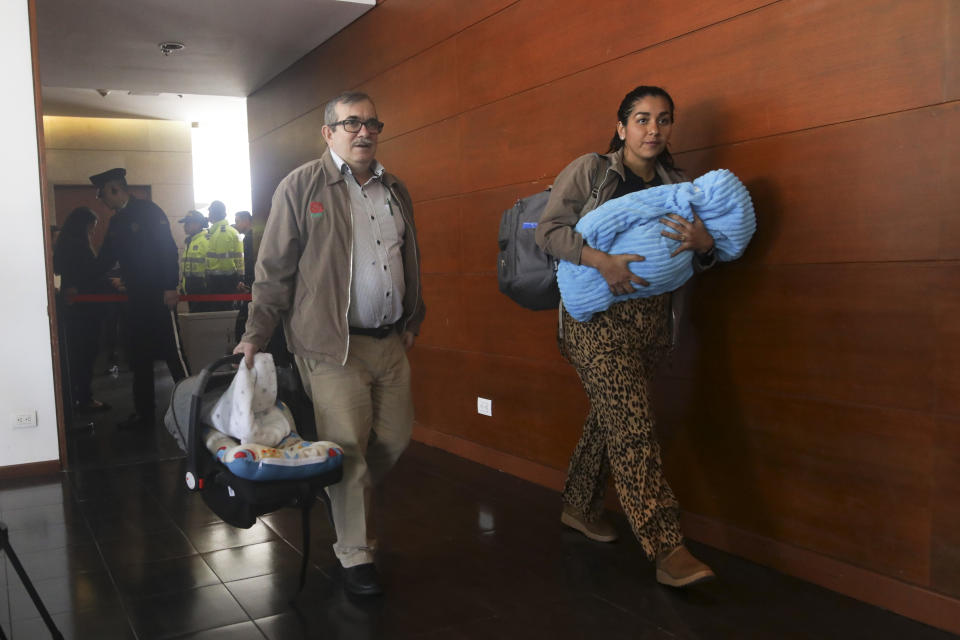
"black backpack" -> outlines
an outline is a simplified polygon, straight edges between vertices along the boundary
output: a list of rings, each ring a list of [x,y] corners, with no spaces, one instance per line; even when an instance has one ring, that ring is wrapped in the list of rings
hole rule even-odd
[[[502,214],[499,230],[498,281],[500,291],[525,308],[532,310],[556,309],[560,302],[560,294],[556,279],[558,260],[545,252],[536,244],[535,235],[540,218],[550,196],[550,188],[519,200]],[[598,194],[597,183],[605,168],[602,164],[597,175],[593,176],[591,192],[595,207]]]
[[[536,243],[535,236],[540,217],[550,196],[550,188],[546,190],[519,200],[502,215],[499,231],[498,282],[500,291],[525,308],[533,310],[556,309],[560,301],[560,295],[556,280],[557,259],[543,252]]]

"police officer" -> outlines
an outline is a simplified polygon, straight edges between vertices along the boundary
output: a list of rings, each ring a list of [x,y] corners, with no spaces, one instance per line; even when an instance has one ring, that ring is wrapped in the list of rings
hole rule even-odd
[[[191,295],[205,294],[207,290],[205,277],[208,246],[207,234],[203,231],[208,225],[208,220],[198,211],[192,210],[178,222],[183,223],[186,236],[184,253],[181,264],[181,272],[182,276],[180,289],[184,294]],[[205,311],[203,302],[191,301],[188,303],[190,312]]]
[[[178,298],[178,253],[166,215],[155,203],[136,198],[128,192],[124,168],[115,168],[90,177],[90,181],[98,189],[97,198],[116,213],[110,220],[106,236],[98,257],[98,268],[105,272],[118,263],[128,297],[127,324],[128,349],[133,375],[133,394],[135,413],[117,425],[120,430],[154,425],[155,398],[153,362],[157,359],[165,359],[175,381],[187,376],[188,367],[179,347],[175,311]]]
[[[238,286],[242,281],[244,270],[243,245],[238,233],[226,220],[226,208],[223,202],[214,200],[208,208],[211,226],[207,234],[208,245],[206,272],[208,294],[235,294],[242,289]],[[214,310],[230,310],[234,306],[231,301],[213,303]]]

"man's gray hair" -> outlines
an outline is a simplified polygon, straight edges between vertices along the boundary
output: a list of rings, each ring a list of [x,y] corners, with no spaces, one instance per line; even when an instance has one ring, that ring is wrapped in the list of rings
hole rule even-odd
[[[336,105],[340,104],[353,104],[364,101],[368,101],[373,105],[373,100],[366,93],[354,91],[346,91],[331,100],[326,104],[324,116],[324,123],[328,125],[337,121]]]

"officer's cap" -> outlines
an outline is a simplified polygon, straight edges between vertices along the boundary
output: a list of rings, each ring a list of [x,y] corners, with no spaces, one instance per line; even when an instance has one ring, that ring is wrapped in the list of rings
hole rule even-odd
[[[208,224],[207,218],[200,212],[195,210],[191,210],[181,219],[178,221],[181,223],[186,223],[187,221],[194,220],[198,222],[202,223],[202,228],[207,228]]]
[[[111,181],[119,181],[121,184],[126,185],[125,175],[127,171],[123,168],[114,168],[92,176],[89,179],[92,184],[99,189],[103,189],[104,185]]]

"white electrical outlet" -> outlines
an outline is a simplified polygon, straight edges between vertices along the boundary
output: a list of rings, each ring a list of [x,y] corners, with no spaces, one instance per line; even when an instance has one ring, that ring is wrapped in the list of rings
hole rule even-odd
[[[489,399],[478,397],[477,400],[477,412],[482,415],[492,416],[492,401]]]
[[[12,424],[13,428],[31,428],[37,426],[37,414],[35,410],[33,411],[25,411],[12,414]]]

